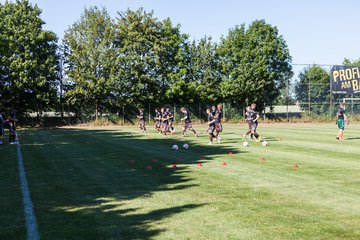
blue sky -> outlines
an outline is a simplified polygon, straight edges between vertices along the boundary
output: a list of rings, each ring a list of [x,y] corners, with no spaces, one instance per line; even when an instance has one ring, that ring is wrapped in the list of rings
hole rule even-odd
[[[190,39],[199,39],[205,36],[212,36],[217,43],[221,36],[226,36],[230,28],[244,23],[248,25],[256,19],[265,19],[266,22],[278,27],[280,33],[287,42],[294,64],[341,64],[345,58],[360,59],[360,32],[359,23],[360,1],[352,0],[335,1],[331,0],[254,0],[224,0],[220,1],[210,0],[107,0],[29,0],[32,4],[37,4],[43,11],[41,17],[46,22],[45,29],[55,32],[61,39],[65,30],[79,19],[85,7],[94,6],[105,7],[113,18],[117,16],[117,12],[123,12],[128,8],[135,10],[142,6],[146,11],[154,10],[154,16],[161,20],[169,17],[174,24],[180,24],[182,32],[190,35]],[[0,0],[2,4],[6,0]]]

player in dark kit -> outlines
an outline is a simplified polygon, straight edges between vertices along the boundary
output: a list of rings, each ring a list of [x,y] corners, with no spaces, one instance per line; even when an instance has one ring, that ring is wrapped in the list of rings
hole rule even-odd
[[[213,144],[213,138],[215,138],[214,132],[215,128],[215,120],[211,110],[210,109],[206,109],[208,110],[206,111],[208,116],[207,121],[209,128],[208,126],[208,130],[210,141],[209,143],[210,145]]]
[[[343,134],[345,126],[345,124],[349,124],[347,116],[345,115],[345,111],[344,106],[345,108],[345,103],[340,103],[339,110],[338,108],[337,114],[337,118],[336,125],[337,123],[339,130],[336,139],[341,140],[343,140]]]
[[[161,114],[159,110],[160,109],[155,109],[155,128],[160,134],[161,132]]]
[[[146,132],[145,122],[144,109],[139,109],[139,115],[137,116],[139,120],[139,127],[141,131],[142,132]]]
[[[251,134],[251,139],[253,139],[252,126],[251,113],[252,111],[251,106],[249,106],[245,108],[246,112],[245,114],[246,116],[246,121],[248,124],[248,130],[247,132],[243,134],[243,136],[246,140],[247,136],[247,135]]]
[[[5,114],[4,110],[1,109],[0,112],[0,145],[4,144],[3,143],[4,135],[4,122],[5,124],[4,115]]]
[[[181,121],[185,122],[183,124],[182,135],[183,137],[185,133],[187,129],[188,129],[193,132],[196,137],[198,136],[195,130],[193,129],[190,116],[189,112],[183,107],[182,106],[180,110],[184,115],[184,117],[180,119],[182,120]]]
[[[168,117],[168,124],[169,130],[171,134],[172,136],[175,130],[174,126],[173,128],[174,115],[170,109],[168,108],[166,108],[166,112]]]
[[[251,128],[250,127],[251,132],[255,137],[257,142],[261,141],[261,138],[257,132],[258,122],[258,118],[261,116],[255,111],[256,107],[256,104],[254,103],[252,103],[250,107],[249,118],[249,120]]]
[[[10,131],[9,136],[9,140],[10,144],[17,144],[16,137],[16,121],[17,123],[16,115],[16,111],[17,110],[13,109],[10,114],[10,117],[8,118],[9,130]]]
[[[162,124],[161,129],[162,127],[162,133],[166,136],[163,138],[167,138],[168,126],[169,122],[168,119],[168,115],[166,111],[165,112],[165,108],[161,108],[161,118]]]
[[[217,111],[216,109],[215,116],[214,115],[215,122],[216,136],[215,136],[219,144],[221,141],[221,137],[219,137],[219,133],[223,131],[223,128],[221,123],[222,117],[222,108],[221,104],[218,104],[217,107]]]

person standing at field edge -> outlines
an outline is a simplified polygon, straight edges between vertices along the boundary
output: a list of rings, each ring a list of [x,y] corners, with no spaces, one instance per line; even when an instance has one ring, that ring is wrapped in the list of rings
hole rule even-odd
[[[339,110],[338,108],[337,115],[337,119],[336,123],[339,129],[336,139],[339,140],[343,140],[343,134],[345,126],[345,124],[349,124],[347,116],[345,114],[345,108],[344,110],[345,103],[340,103]]]

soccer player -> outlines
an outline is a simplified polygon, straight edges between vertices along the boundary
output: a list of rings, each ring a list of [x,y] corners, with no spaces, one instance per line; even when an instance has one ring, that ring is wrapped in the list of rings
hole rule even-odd
[[[160,134],[161,132],[161,114],[158,108],[156,108],[155,111],[155,128]]]
[[[209,145],[213,144],[213,138],[215,138],[214,132],[215,128],[215,120],[213,115],[211,109],[207,109],[207,112],[206,110],[208,117],[207,121],[209,128],[208,126],[208,131],[210,140]]]
[[[165,112],[165,108],[161,108],[161,114],[162,128],[162,132],[165,136],[164,135],[165,140],[167,138],[167,134],[166,134],[168,131],[168,116],[166,110]]]
[[[256,103],[252,103],[250,106],[251,112],[250,110],[249,117],[250,115],[249,120],[251,124],[251,132],[255,137],[257,142],[261,141],[261,138],[257,132],[258,122],[259,117],[260,117],[259,113],[258,113],[255,111],[256,107]]]
[[[5,114],[4,110],[1,109],[0,112],[0,145],[4,144],[3,143],[4,135],[4,122],[5,124],[4,118],[4,114]]]
[[[348,123],[348,119],[346,115],[345,116],[345,111],[344,106],[345,108],[345,103],[340,103],[339,110],[338,108],[337,114],[337,118],[336,125],[337,123],[339,130],[336,139],[341,140],[343,140],[343,134],[345,126],[345,123],[349,124]]]
[[[146,131],[145,122],[144,109],[139,109],[139,115],[137,116],[139,120],[139,127],[141,131],[141,132],[145,132],[146,134],[147,129]]]
[[[195,137],[199,136],[198,135],[194,129],[193,129],[190,116],[189,112],[183,107],[182,106],[180,110],[184,115],[184,117],[180,119],[182,120],[180,121],[184,121],[183,125],[182,134],[183,138],[184,136],[184,135],[187,129],[188,129],[194,133]]]
[[[171,108],[166,108],[166,110],[169,122],[168,121],[168,126],[171,133],[172,136],[175,131],[175,128],[173,127],[174,115],[170,109]]]
[[[215,122],[216,136],[215,136],[219,144],[221,141],[221,137],[219,137],[219,133],[223,131],[223,128],[221,123],[222,117],[222,105],[220,104],[217,105],[217,110],[216,110],[214,118],[215,118]]]
[[[253,134],[250,132],[252,132],[251,127],[252,129],[251,113],[251,111],[252,111],[250,106],[248,106],[245,108],[246,112],[245,113],[246,117],[246,121],[248,124],[248,130],[247,132],[243,134],[243,136],[246,140],[247,135],[251,134],[251,139],[253,139]]]
[[[17,120],[16,117],[16,111],[14,108],[10,113],[10,117],[8,118],[9,130],[10,131],[9,136],[9,140],[10,144],[17,144],[16,139],[16,124],[15,124]]]

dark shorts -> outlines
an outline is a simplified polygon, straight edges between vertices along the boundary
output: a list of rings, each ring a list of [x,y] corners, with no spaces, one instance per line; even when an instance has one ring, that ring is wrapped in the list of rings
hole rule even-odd
[[[192,129],[192,123],[190,122],[185,122],[183,126],[185,130],[188,129]]]
[[[250,126],[250,130],[252,131],[256,131],[257,130],[258,122],[251,122]]]
[[[143,120],[139,120],[139,125],[144,126],[145,125],[145,121]]]
[[[161,122],[160,121],[156,121],[155,124],[155,128],[157,129],[161,128]]]
[[[215,123],[215,127],[217,132],[222,132],[223,131],[223,127],[221,123]]]
[[[215,132],[215,125],[210,125],[208,129],[209,136],[210,134],[212,137],[214,130]]]
[[[0,136],[4,136],[4,127],[2,126],[0,126]]]

